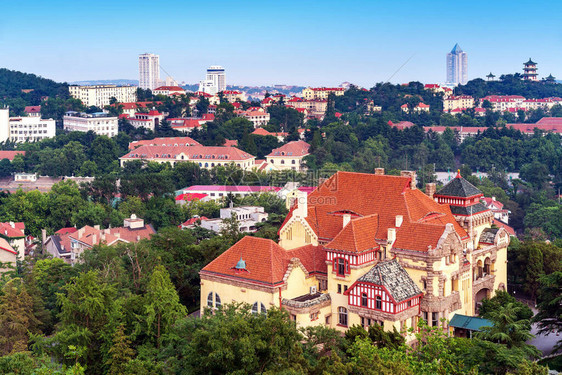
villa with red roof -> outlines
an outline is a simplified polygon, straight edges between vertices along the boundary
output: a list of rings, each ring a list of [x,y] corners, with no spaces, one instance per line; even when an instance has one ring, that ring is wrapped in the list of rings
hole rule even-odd
[[[397,329],[411,344],[416,338],[406,330],[417,328],[420,318],[432,326],[450,330],[448,323],[456,314],[474,316],[482,299],[493,297],[495,290],[505,290],[507,281],[507,247],[511,238],[504,228],[492,228],[493,213],[479,201],[484,194],[459,174],[438,192],[434,184],[427,184],[424,193],[417,188],[415,172],[402,171],[401,176],[385,176],[383,168],[377,168],[374,174],[338,172],[323,182],[311,193],[301,192],[279,230],[279,243],[263,238],[245,237],[201,270],[201,310],[221,308],[226,303],[247,302],[254,314],[265,313],[273,307],[286,309],[299,327],[323,325],[344,331],[353,325],[360,325],[367,329],[370,325],[381,325],[385,331]]]
[[[129,123],[134,127],[137,128],[143,127],[152,131],[154,131],[156,127],[160,125],[164,118],[164,114],[161,113],[156,110],[151,110],[147,113],[142,112],[138,112],[133,116],[128,118]]]
[[[187,92],[185,90],[178,86],[160,86],[153,91],[154,95],[174,96],[175,95],[183,95]]]
[[[23,156],[25,155],[25,151],[6,151],[2,150],[1,152],[0,150],[0,160],[4,159],[8,159],[9,161],[13,161],[15,156],[17,155],[21,155]]]
[[[265,129],[261,127],[257,127],[251,134],[263,136],[272,136],[277,138],[279,142],[283,142],[288,133],[284,132],[270,132]]]
[[[168,146],[197,146],[201,144],[189,137],[163,137],[161,138],[155,138],[150,140],[146,140],[134,141],[129,143],[129,150],[133,150],[141,146],[147,145]]]
[[[0,224],[0,237],[6,240],[13,250],[15,250],[22,261],[25,255],[25,224],[22,222],[5,222]]]
[[[429,112],[430,106],[421,102],[413,108],[413,111],[416,112],[420,113],[421,112]],[[402,111],[407,113],[409,112],[409,108],[407,104],[404,104],[400,107]]]
[[[190,145],[143,145],[131,151],[120,158],[120,165],[123,167],[126,162],[134,160],[152,161],[160,163],[169,163],[173,166],[179,162],[192,162],[197,164],[202,168],[211,169],[217,166],[225,166],[229,164],[233,164],[245,170],[250,170],[254,168],[255,164],[255,156],[249,154],[235,147],[215,146],[205,146],[199,145],[191,146]]]
[[[58,231],[53,235],[45,239],[43,246],[46,251],[55,257],[63,259],[67,263],[72,264],[76,263],[84,250],[89,249],[98,244],[104,244],[111,246],[120,243],[131,243],[138,242],[143,239],[149,239],[151,235],[156,233],[151,224],[145,225],[144,220],[136,217],[134,214],[124,220],[123,227],[118,227],[106,229],[100,229],[99,224],[93,227],[87,226],[79,229],[69,230],[69,228],[64,228]]]
[[[290,142],[278,148],[272,150],[271,153],[266,156],[266,160],[270,167],[279,170],[285,170],[304,171],[306,168],[303,160],[305,156],[309,155],[310,145],[304,141],[300,140]]]

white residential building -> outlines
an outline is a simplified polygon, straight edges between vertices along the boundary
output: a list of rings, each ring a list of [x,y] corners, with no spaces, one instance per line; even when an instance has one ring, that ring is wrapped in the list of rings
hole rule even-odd
[[[201,81],[200,82],[199,91],[207,93],[212,95],[216,95],[219,92],[226,90],[226,80],[225,71],[222,66],[212,66],[207,69],[206,79]]]
[[[81,100],[84,105],[89,106],[95,106],[102,108],[110,104],[110,99],[115,98],[119,103],[136,102],[136,94],[137,86],[98,85],[92,85],[90,86],[69,86],[69,92],[72,97]]]
[[[159,63],[159,56],[154,54],[146,53],[139,55],[139,87],[143,89],[148,89],[153,90],[160,86]]]
[[[9,108],[0,109],[0,142],[4,142],[8,140],[15,142],[30,142],[39,141],[46,138],[54,137],[56,132],[56,122],[52,119],[42,119],[39,117],[9,117]]]
[[[84,132],[93,131],[95,134],[108,136],[109,138],[116,136],[118,132],[118,117],[112,117],[105,113],[101,112],[90,114],[68,111],[63,118],[63,124],[64,130],[71,131],[79,131]]]
[[[42,119],[39,117],[15,117],[9,119],[10,133],[9,137],[10,141],[21,143],[24,142],[33,142],[40,141],[47,138],[55,137],[56,133],[56,121],[53,119]]]
[[[234,207],[224,208],[220,210],[220,219],[209,219],[201,221],[201,227],[218,232],[220,232],[225,226],[223,220],[231,218],[234,214],[238,222],[238,228],[240,232],[256,232],[256,223],[265,222],[268,217],[268,213],[264,212],[264,208],[257,206],[243,206],[239,207]]]
[[[128,120],[131,125],[136,128],[144,127],[152,131],[154,131],[156,127],[160,125],[164,118],[164,114],[161,113],[156,110],[152,110],[148,113],[138,112],[132,117],[129,117]]]

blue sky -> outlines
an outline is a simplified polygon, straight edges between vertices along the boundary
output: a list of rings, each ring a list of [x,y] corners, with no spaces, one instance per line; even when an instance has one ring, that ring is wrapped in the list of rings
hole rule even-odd
[[[51,0],[2,1],[0,28],[0,67],[29,72],[59,81],[106,79],[138,79],[138,54],[148,52],[159,54],[161,66],[179,81],[194,83],[204,78],[205,68],[215,64],[224,66],[227,72],[227,83],[253,85],[269,84],[334,85],[347,81],[366,87],[388,79],[411,56],[410,60],[390,81],[400,83],[416,80],[424,82],[443,82],[445,78],[445,56],[457,42],[468,55],[469,79],[482,77],[491,71],[496,75],[521,71],[522,63],[530,57],[539,64],[539,76],[553,75],[562,80],[562,27],[559,20],[562,1],[478,1],[461,3],[449,1],[372,0],[274,1],[155,1],[101,0],[84,2]]]

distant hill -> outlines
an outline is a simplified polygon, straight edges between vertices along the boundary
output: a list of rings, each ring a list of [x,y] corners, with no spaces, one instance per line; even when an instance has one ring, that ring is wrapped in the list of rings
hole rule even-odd
[[[269,94],[278,94],[278,93],[290,96],[293,95],[299,95],[305,87],[301,86],[282,85],[268,86],[247,86],[231,85],[227,85],[227,90],[236,90],[246,92],[250,97],[255,98],[263,97],[267,91]],[[188,91],[197,91],[199,86],[198,84],[186,84],[181,86]]]
[[[138,86],[138,80],[122,79],[114,79],[112,80],[95,80],[77,81],[71,82],[68,84],[75,85],[103,85],[107,84],[120,85],[133,85]]]
[[[60,83],[32,74],[9,70],[4,68],[0,68],[0,99],[9,99],[22,98],[31,105],[38,105],[41,101],[41,97],[68,97],[68,85],[65,83]]]
[[[65,100],[69,98],[68,84],[64,83],[60,83],[32,74],[0,68],[0,107],[9,106],[11,114],[17,116],[23,114],[25,106],[40,105],[43,99],[49,98],[53,99],[58,98]]]

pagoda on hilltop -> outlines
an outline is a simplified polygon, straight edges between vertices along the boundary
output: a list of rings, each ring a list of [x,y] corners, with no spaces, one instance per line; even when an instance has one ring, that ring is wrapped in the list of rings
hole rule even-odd
[[[496,76],[490,72],[486,77],[488,80],[489,81],[493,81]]]
[[[529,57],[529,61],[525,62],[524,65],[523,72],[524,70],[523,78],[524,80],[529,81],[538,81],[537,64],[538,63],[533,62]]]

